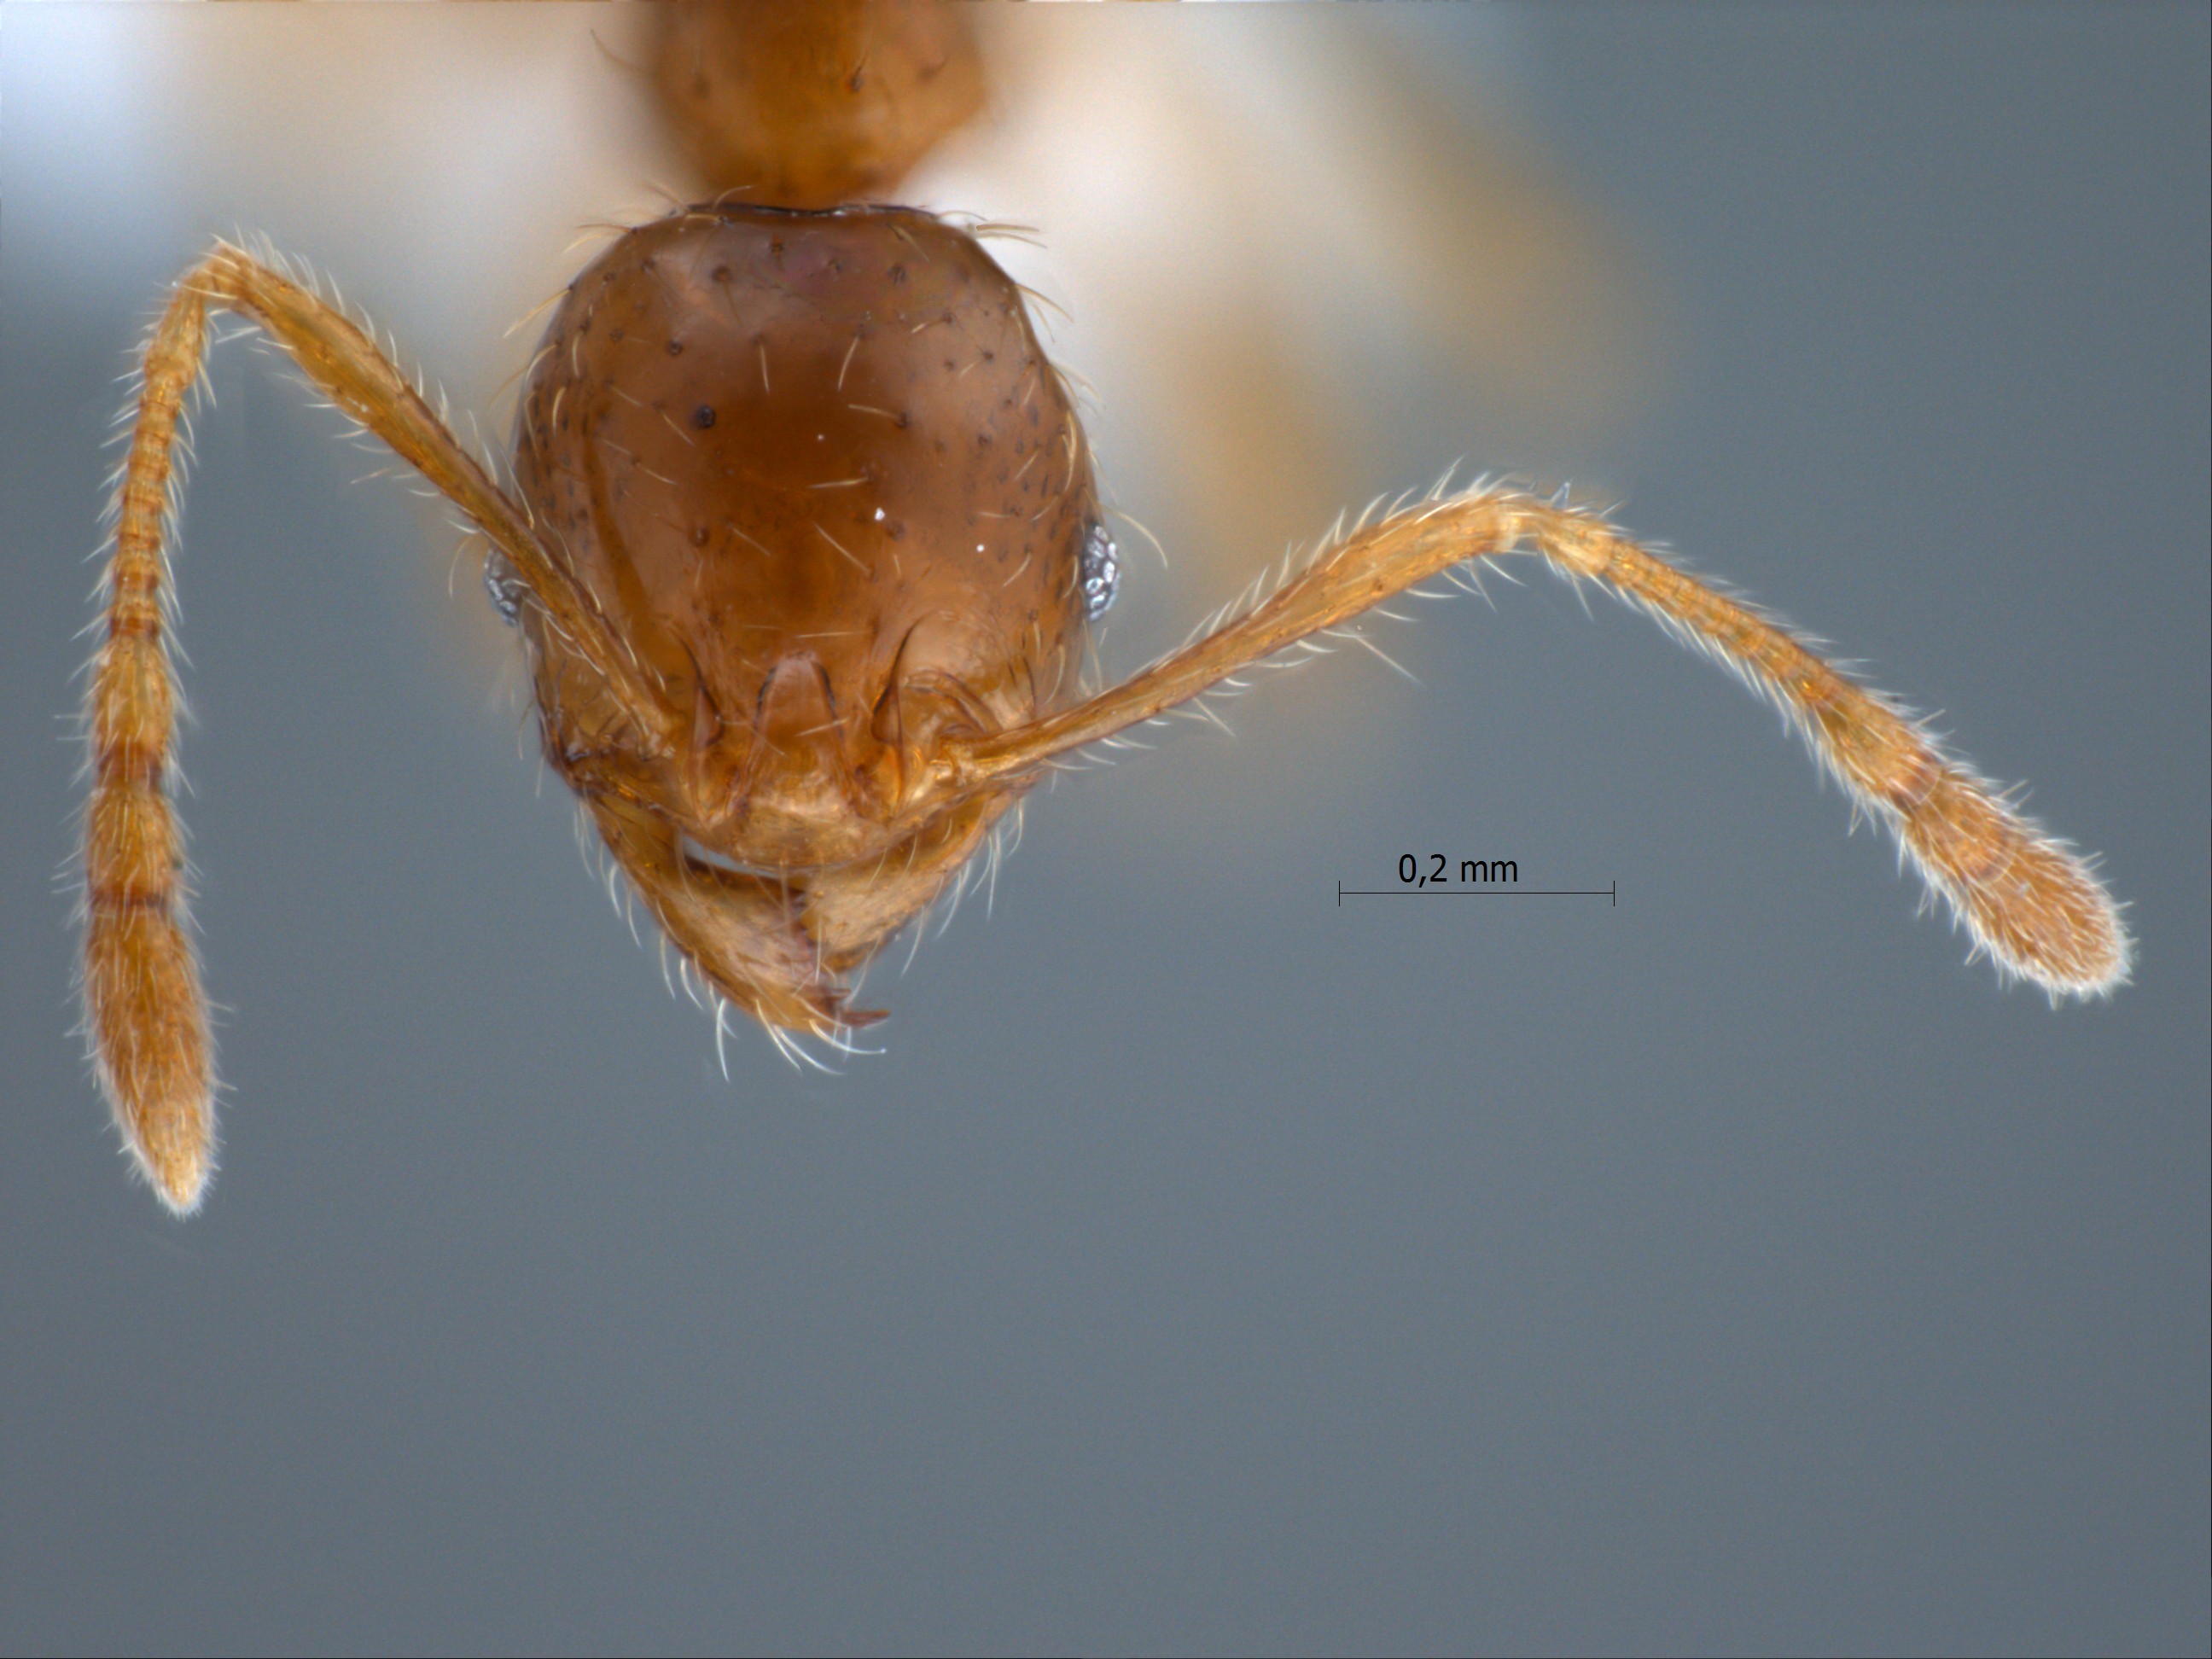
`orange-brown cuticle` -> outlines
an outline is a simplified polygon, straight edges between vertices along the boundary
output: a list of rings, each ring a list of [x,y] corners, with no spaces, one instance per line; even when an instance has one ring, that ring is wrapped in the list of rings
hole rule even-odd
[[[1941,782],[1945,770],[1941,760],[1927,750],[1916,744],[1898,756],[1895,766],[1882,791],[1882,798],[1899,814],[1908,818],[1920,811]]]
[[[823,206],[881,195],[935,142],[977,112],[984,100],[981,61],[964,8],[923,0],[815,0],[799,7],[782,0],[723,0],[723,3],[661,7],[656,70],[665,108],[713,188],[746,188],[758,199],[801,206]]]
[[[149,628],[115,631],[104,648],[94,675],[92,714],[92,748],[103,775],[120,771],[150,774],[160,768],[173,725],[173,695],[157,635]]]
[[[165,796],[153,782],[142,780],[109,781],[95,791],[88,805],[86,838],[88,896],[95,906],[164,903],[173,892],[179,859],[174,820]]]
[[[1041,660],[1073,651],[1085,623],[1079,570],[1096,510],[1086,446],[1012,283],[969,235],[916,211],[872,208],[818,213],[726,205],[697,209],[629,234],[578,277],[553,319],[520,410],[516,466],[522,489],[606,617],[685,715],[702,695],[714,708],[724,763],[678,768],[695,787],[720,777],[750,799],[667,801],[676,817],[746,823],[768,841],[735,855],[799,866],[876,853],[904,776],[879,732],[921,743],[955,721],[994,730],[1034,720],[1075,678]],[[886,698],[902,706],[898,720],[878,719]]]

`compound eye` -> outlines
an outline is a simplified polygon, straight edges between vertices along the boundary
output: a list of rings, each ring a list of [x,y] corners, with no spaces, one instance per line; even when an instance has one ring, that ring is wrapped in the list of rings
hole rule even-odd
[[[527,587],[508,560],[495,549],[486,556],[483,568],[483,581],[491,603],[504,622],[511,627],[516,624],[521,603],[527,592]]]
[[[1117,548],[1102,523],[1093,520],[1085,532],[1080,553],[1079,580],[1087,621],[1096,621],[1111,606],[1118,592],[1121,573]]]

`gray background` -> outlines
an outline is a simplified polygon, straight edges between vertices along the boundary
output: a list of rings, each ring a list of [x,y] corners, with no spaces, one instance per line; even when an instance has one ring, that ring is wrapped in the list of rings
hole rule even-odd
[[[2142,942],[2138,981],[2109,1005],[2056,1011],[1975,966],[1741,691],[1636,618],[1547,583],[1437,612],[1390,643],[1423,684],[1342,660],[1206,734],[1038,799],[990,921],[971,906],[886,996],[890,1052],[831,1080],[793,1074],[750,1033],[720,1079],[706,1021],[672,1000],[577,866],[565,803],[538,782],[415,514],[264,361],[234,345],[218,361],[183,555],[194,846],[229,1097],[224,1166],[204,1216],[180,1227],[125,1180],[70,1027],[67,896],[76,750],[65,741],[114,375],[161,283],[234,220],[349,266],[208,156],[178,184],[185,92],[145,107],[52,70],[86,20],[64,8],[9,9],[0,295],[5,1110],[0,1157],[0,1637],[9,1649],[588,1648],[2203,1651],[2208,1623],[2207,10],[1560,11],[1389,18],[1442,74],[1498,85],[1566,178],[1627,231],[1668,345],[1643,413],[1565,460],[1516,452],[1513,434],[1411,428],[1373,488],[1425,483],[1454,454],[1607,477],[1626,517],[1861,656],[2106,863]],[[398,252],[369,302],[429,362],[445,355],[439,232],[410,214],[410,179],[356,167],[323,210]],[[1518,857],[1527,881],[1620,885],[1622,904],[1331,900],[1427,849]],[[1230,587],[1139,562],[1114,659],[1123,668]],[[1141,422],[1109,411],[1098,441],[1142,517]],[[1293,13],[1144,27],[1297,29]],[[1316,738],[1308,714],[1338,696],[1364,712]]]

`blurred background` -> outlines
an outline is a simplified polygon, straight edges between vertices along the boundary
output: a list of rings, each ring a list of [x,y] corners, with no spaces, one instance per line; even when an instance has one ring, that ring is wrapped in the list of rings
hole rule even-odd
[[[198,913],[227,1082],[224,1164],[203,1217],[180,1227],[127,1181],[70,1027],[73,726],[116,380],[168,282],[218,233],[260,233],[331,274],[495,437],[535,330],[507,332],[605,234],[700,188],[655,104],[636,8],[17,6],[0,41],[0,467],[7,507],[4,847],[0,1633],[11,1649],[1649,1650],[2201,1651],[2206,1647],[2212,770],[2206,14],[2201,6],[1986,10],[1039,8],[977,15],[992,104],[899,189],[902,198],[1036,228],[993,252],[1054,304],[1054,353],[1096,389],[1091,429],[1114,501],[1145,526],[1102,656],[1125,674],[1341,507],[1470,467],[1565,483],[1861,659],[2106,863],[2142,944],[2136,985],[2087,1009],[1997,988],[1751,698],[1637,617],[1540,579],[1382,635],[1418,685],[1361,655],[1271,683],[1231,719],[1039,795],[995,896],[871,979],[889,1052],[829,1079],[794,1074],[750,1030],[720,1077],[708,1021],[668,995],[575,857],[563,793],[544,787],[499,629],[452,532],[250,345],[215,355],[179,563]],[[1516,860],[1527,886],[1620,886],[1621,903],[1334,898],[1391,882],[1403,852]]]

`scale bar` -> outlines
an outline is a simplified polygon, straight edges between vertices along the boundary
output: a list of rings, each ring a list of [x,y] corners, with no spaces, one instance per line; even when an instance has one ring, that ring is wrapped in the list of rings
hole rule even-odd
[[[1618,908],[1618,880],[1604,890],[1535,890],[1515,888],[1471,888],[1407,885],[1389,890],[1361,890],[1344,888],[1340,880],[1337,884],[1337,902],[1340,907],[1345,896],[1606,896],[1613,907]]]

